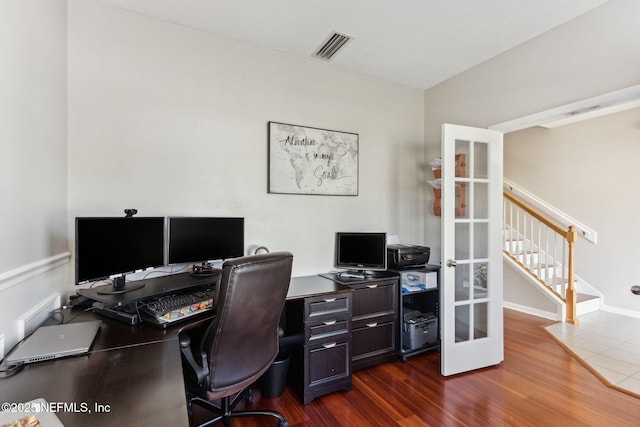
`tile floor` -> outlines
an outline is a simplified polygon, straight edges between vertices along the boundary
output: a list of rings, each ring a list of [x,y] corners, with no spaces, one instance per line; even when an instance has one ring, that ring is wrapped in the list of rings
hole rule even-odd
[[[640,398],[640,319],[602,311],[598,311],[580,316],[580,323],[576,325],[565,323],[556,323],[544,327],[549,333],[568,348],[573,354],[587,365],[614,388],[618,388]]]

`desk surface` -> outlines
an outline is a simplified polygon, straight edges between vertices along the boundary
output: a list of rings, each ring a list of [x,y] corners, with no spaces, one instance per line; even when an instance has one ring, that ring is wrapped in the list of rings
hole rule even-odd
[[[349,287],[318,275],[314,275],[312,276],[305,276],[292,278],[287,295],[287,300],[293,300],[305,298],[311,296],[333,293],[350,292],[351,290]]]
[[[143,324],[132,325],[101,316],[90,311],[86,311],[78,315],[72,312],[71,316],[74,322],[87,321],[99,319],[103,321],[99,332],[91,347],[91,351],[99,351],[110,350],[151,343],[169,340],[177,340],[180,331],[187,326],[190,327],[195,324],[209,321],[213,318],[214,314],[200,315],[195,319],[186,321],[169,327],[165,329],[142,323]]]
[[[149,278],[137,281],[127,282],[128,286],[134,287],[138,284],[144,284],[143,287],[119,294],[100,294],[104,291],[111,291],[112,287],[107,285],[92,288],[80,289],[78,293],[95,301],[101,302],[110,306],[120,306],[128,304],[151,297],[175,292],[200,286],[206,286],[214,284],[219,280],[220,274],[216,273],[209,275],[195,275],[188,273],[180,273],[162,276]]]
[[[56,414],[66,427],[81,426],[110,426],[119,425],[134,426],[167,425],[189,427],[178,335],[184,324],[161,329],[145,325],[132,326],[88,312],[71,312],[70,317],[74,322],[102,319],[102,326],[89,353],[85,355],[28,365],[11,378],[0,379],[0,394],[4,402],[19,403],[43,398],[50,403],[68,404]],[[319,276],[292,278],[287,298],[291,300],[330,293],[351,291],[348,287]],[[96,412],[97,405],[104,409]],[[199,323],[210,319],[199,319]]]
[[[188,426],[188,419],[181,367],[179,346],[176,339],[131,346],[124,349],[94,350],[86,355],[27,365],[13,377],[0,380],[0,394],[5,402],[14,403],[26,402],[41,397],[49,403],[62,404],[55,413],[66,427],[77,426],[112,426],[116,425],[137,426],[157,425]],[[108,319],[104,324],[115,322]],[[98,405],[103,409],[97,411]]]

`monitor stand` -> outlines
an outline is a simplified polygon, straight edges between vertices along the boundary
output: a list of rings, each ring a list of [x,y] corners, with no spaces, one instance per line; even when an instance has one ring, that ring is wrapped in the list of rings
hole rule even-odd
[[[364,270],[350,270],[346,271],[337,273],[337,276],[340,277],[350,279],[362,279],[375,278],[379,275],[374,271]]]
[[[101,290],[97,292],[100,295],[115,295],[122,294],[143,288],[145,285],[144,283],[136,282],[132,286],[132,284],[127,285],[125,275],[114,278],[113,281],[112,290]]]
[[[362,272],[354,270],[352,271],[346,271],[338,273],[337,276],[341,278],[354,279],[365,279],[366,275]]]

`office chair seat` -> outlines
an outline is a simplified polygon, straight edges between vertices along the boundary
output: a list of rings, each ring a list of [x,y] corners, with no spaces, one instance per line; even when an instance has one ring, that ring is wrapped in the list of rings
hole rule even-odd
[[[180,334],[180,342],[188,388],[196,387],[195,397],[188,394],[190,412],[194,404],[216,413],[215,417],[199,425],[206,426],[222,421],[225,426],[230,426],[230,418],[238,416],[270,416],[278,419],[280,426],[289,426],[288,421],[275,410],[260,410],[236,411],[235,407],[244,398],[251,399],[250,386],[262,376],[275,360],[279,349],[279,321],[285,302],[290,280],[293,257],[290,252],[275,252],[264,254],[248,256],[226,261],[223,265],[221,278],[214,301],[216,316],[199,339],[199,351],[194,351],[194,342],[187,332]],[[219,406],[211,401],[220,399]]]

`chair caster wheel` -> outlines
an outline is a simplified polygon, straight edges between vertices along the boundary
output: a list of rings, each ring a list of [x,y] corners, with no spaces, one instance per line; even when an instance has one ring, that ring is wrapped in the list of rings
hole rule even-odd
[[[282,427],[289,427],[289,422],[286,420],[282,420],[284,421],[280,421],[279,426]]]

